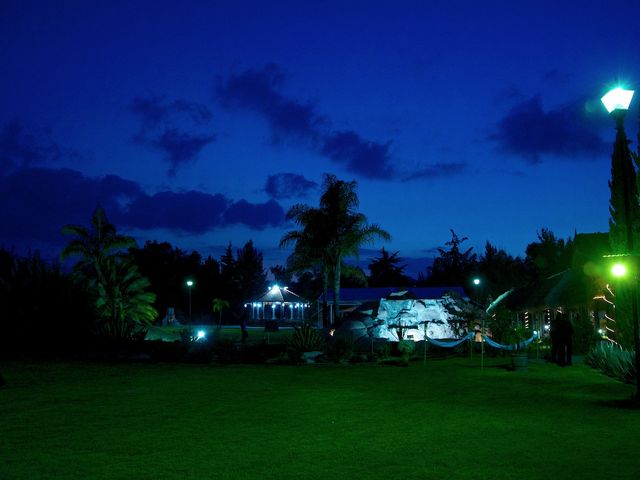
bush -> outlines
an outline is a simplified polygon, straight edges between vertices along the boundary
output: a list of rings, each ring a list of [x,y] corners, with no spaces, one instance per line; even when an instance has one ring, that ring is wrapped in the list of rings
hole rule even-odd
[[[404,360],[408,361],[411,357],[415,349],[415,343],[411,340],[403,340],[397,343],[397,349],[400,357]]]
[[[378,342],[374,344],[374,350],[373,354],[375,359],[379,360],[383,360],[389,358],[391,351],[391,345],[387,342]]]
[[[636,383],[635,358],[635,353],[627,351],[608,343],[602,342],[592,349],[585,358],[585,363],[607,375],[627,383]]]
[[[322,337],[319,332],[308,324],[304,324],[299,327],[295,327],[294,332],[290,338],[289,342],[295,353],[299,353],[319,350],[322,347],[323,341]]]
[[[279,326],[276,320],[269,320],[265,322],[264,327],[264,331],[268,333],[271,332],[278,332],[279,330]]]
[[[325,347],[325,353],[328,360],[338,363],[342,363],[350,361],[354,351],[353,346],[353,340],[342,338],[332,338],[332,340],[328,342]]]

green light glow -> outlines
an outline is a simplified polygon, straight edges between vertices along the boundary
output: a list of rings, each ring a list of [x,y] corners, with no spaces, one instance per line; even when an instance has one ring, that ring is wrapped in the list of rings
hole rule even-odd
[[[620,87],[617,87],[606,94],[600,99],[609,113],[613,112],[615,110],[627,110],[631,102],[634,92],[633,90],[626,90]]]
[[[473,284],[475,285],[479,285],[481,282],[479,278],[474,278],[473,280]]]
[[[611,269],[611,273],[616,277],[621,277],[625,276],[627,272],[627,266],[621,263],[617,263],[613,265]]]
[[[186,283],[188,287],[192,287],[194,283],[192,280],[188,280]]]

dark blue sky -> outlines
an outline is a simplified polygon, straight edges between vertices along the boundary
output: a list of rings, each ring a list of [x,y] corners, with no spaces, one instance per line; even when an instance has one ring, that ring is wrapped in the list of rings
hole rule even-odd
[[[285,230],[284,213],[295,201],[316,204],[323,172],[335,173],[341,179],[358,181],[362,212],[394,236],[386,248],[404,257],[427,258],[450,238],[449,228],[469,238],[469,245],[481,248],[487,239],[519,256],[544,226],[561,236],[607,229],[611,146],[614,138],[613,124],[597,99],[619,78],[631,88],[640,88],[640,4],[636,1],[568,2],[384,1],[334,2],[220,1],[36,2],[4,0],[0,6],[0,244],[53,251],[61,244],[60,225],[67,223],[86,223],[98,200],[118,226],[142,241],[153,238],[216,256],[229,241],[238,247],[251,238],[264,252],[266,263],[282,262],[286,254],[276,247]],[[626,124],[635,149],[638,118],[635,106]]]

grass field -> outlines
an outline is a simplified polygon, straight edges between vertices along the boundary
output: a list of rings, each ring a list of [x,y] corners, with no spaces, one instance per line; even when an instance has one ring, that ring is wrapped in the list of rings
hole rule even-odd
[[[227,366],[166,364],[0,363],[0,369],[9,383],[0,390],[0,479],[395,479],[637,479],[640,474],[640,411],[620,408],[615,401],[629,397],[632,389],[579,364],[565,369],[540,363],[532,364],[528,373],[514,373],[493,365],[480,370],[475,359],[431,360],[425,368],[418,362],[408,368],[373,366]]]
[[[173,327],[149,326],[146,337],[147,340],[161,340],[171,342],[180,340],[180,331],[186,329],[195,331],[202,330],[209,336],[214,336],[219,339],[239,342],[243,336],[239,326],[232,327],[226,326],[220,329],[213,325],[203,325],[199,326],[183,325],[185,326]],[[292,329],[288,328],[283,328],[278,331],[266,333],[263,327],[249,327],[247,342],[249,344],[257,344],[268,340],[275,343],[285,343],[292,333]]]

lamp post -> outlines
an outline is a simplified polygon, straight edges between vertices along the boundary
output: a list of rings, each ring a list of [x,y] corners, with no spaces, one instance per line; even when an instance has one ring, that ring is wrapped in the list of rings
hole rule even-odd
[[[485,368],[484,367],[484,341],[483,337],[485,329],[485,317],[484,312],[481,318],[481,334],[480,338],[481,342],[481,369]],[[480,296],[479,291],[481,283],[482,283],[480,277],[475,277],[471,280],[474,287],[476,299],[476,303],[480,306]]]
[[[188,288],[189,312],[189,322],[191,325],[192,319],[191,298],[191,290],[194,283],[192,280],[188,280],[187,279],[186,284]]]
[[[617,234],[620,239],[624,239],[625,251],[616,253],[622,253],[631,261],[630,290],[635,357],[636,377],[636,389],[635,400],[640,402],[640,329],[638,323],[638,282],[633,229],[635,223],[640,222],[640,205],[638,205],[637,194],[636,173],[633,166],[628,146],[628,142],[624,128],[624,119],[635,91],[617,87],[603,96],[601,100],[608,112],[615,120],[617,133],[612,158],[612,179],[611,206],[612,216],[610,233]],[[619,263],[615,268],[614,273],[619,276],[627,272]],[[621,188],[622,200],[615,198],[614,183]],[[620,220],[624,221],[624,230],[615,228]]]

